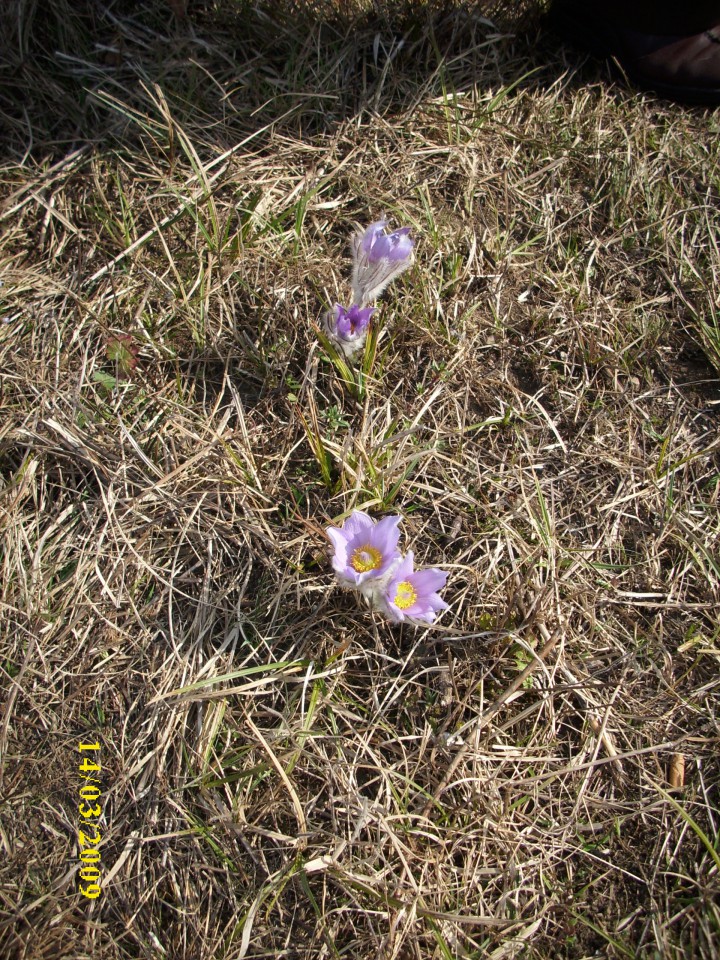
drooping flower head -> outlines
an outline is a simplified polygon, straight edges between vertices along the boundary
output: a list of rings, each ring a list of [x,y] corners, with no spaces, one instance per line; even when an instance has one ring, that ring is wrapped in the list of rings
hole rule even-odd
[[[337,303],[334,309],[336,320],[336,329],[339,336],[348,340],[356,338],[364,334],[367,330],[371,316],[375,312],[375,308],[361,308],[354,304],[347,310]]]
[[[400,520],[399,516],[388,516],[375,523],[365,512],[355,510],[341,528],[331,526],[326,531],[334,547],[332,565],[338,580],[343,586],[360,588],[364,593],[374,592],[380,580],[390,574],[400,559],[400,554],[397,548],[400,534],[398,527]]]
[[[373,307],[363,308],[353,304],[348,310],[338,303],[326,313],[325,318],[326,329],[331,338],[338,344],[347,356],[351,356],[363,347],[367,333],[371,316],[376,311]]]
[[[352,251],[354,264],[352,282],[354,303],[361,305],[378,298],[389,282],[406,270],[412,263],[414,242],[409,235],[410,227],[403,227],[389,234],[385,233],[386,221],[379,221],[370,225],[367,229],[356,232],[352,239]]]
[[[413,572],[413,554],[410,550],[394,569],[384,590],[381,605],[390,618],[398,622],[408,620],[430,623],[434,622],[437,612],[448,608],[448,604],[440,598],[438,591],[444,587],[447,579],[447,574],[434,567]]]

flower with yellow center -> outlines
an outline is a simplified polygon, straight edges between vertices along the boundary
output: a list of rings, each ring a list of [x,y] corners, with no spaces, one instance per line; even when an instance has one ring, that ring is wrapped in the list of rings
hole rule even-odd
[[[409,580],[405,580],[396,585],[395,597],[393,602],[400,610],[405,610],[411,607],[417,600],[417,593],[412,584]]]
[[[396,516],[385,517],[376,522],[362,511],[353,511],[341,528],[331,526],[327,530],[327,535],[334,548],[332,563],[337,579],[343,586],[360,589],[368,598],[384,585],[386,578],[400,559],[398,548],[400,518]]]
[[[364,544],[353,551],[350,561],[350,564],[357,573],[363,573],[377,569],[381,566],[383,559],[381,551],[369,544]]]
[[[445,586],[447,574],[436,568],[429,568],[413,571],[413,551],[409,552],[394,566],[380,599],[380,607],[393,621],[400,622],[408,620],[414,623],[433,623],[438,612],[447,608],[448,604],[440,598],[438,591]]]

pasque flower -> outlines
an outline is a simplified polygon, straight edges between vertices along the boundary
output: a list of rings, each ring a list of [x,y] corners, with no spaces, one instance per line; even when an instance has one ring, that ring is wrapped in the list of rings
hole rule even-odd
[[[341,528],[331,526],[326,530],[334,548],[332,565],[338,580],[343,586],[360,588],[366,595],[373,594],[399,561],[401,556],[397,548],[400,534],[398,527],[400,520],[399,516],[388,516],[375,523],[364,511],[354,511]]]
[[[327,533],[334,547],[332,563],[337,579],[343,586],[358,589],[366,598],[372,607],[379,610],[395,622],[433,623],[438,612],[448,608],[448,604],[440,598],[438,591],[445,586],[447,574],[436,568],[414,571],[412,551],[403,557],[397,548],[399,537],[399,517],[391,516],[375,522],[363,511],[353,511],[342,528],[329,526]]]
[[[444,587],[447,579],[447,574],[434,567],[413,572],[413,554],[410,550],[393,569],[389,580],[384,588],[380,602],[381,607],[391,619],[400,622],[407,620],[430,623],[434,622],[437,613],[449,607],[440,597],[438,591]]]
[[[373,307],[362,308],[354,304],[347,309],[338,303],[333,308],[327,312],[325,319],[327,329],[332,338],[336,341],[347,355],[351,355],[361,349],[365,341],[371,316],[376,311]]]
[[[369,262],[373,264],[383,259],[391,261],[405,261],[411,256],[413,248],[413,242],[409,235],[410,227],[401,228],[389,234],[385,234],[384,229],[388,221],[379,221],[369,226],[363,233],[360,245]]]
[[[363,231],[359,231],[352,237],[353,271],[352,282],[353,302],[359,305],[369,302],[380,296],[387,284],[410,266],[412,262],[414,242],[409,235],[410,227],[404,227],[390,233],[384,233],[387,222],[383,220],[372,224]]]

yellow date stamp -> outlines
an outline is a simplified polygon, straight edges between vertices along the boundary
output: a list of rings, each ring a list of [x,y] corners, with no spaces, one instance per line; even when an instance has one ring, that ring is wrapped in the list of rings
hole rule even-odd
[[[80,821],[78,832],[79,858],[81,862],[79,871],[80,889],[81,894],[91,900],[97,899],[103,891],[100,884],[101,868],[101,855],[99,849],[101,838],[98,823],[102,813],[101,804],[100,775],[102,768],[100,761],[100,743],[81,743],[77,747],[83,757],[77,768],[85,781],[78,791],[80,802],[78,806]]]

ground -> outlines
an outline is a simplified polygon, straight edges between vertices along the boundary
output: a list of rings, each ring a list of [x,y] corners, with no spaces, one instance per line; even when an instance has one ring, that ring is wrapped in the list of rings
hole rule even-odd
[[[5,51],[0,79],[0,604],[0,753],[0,954],[14,958],[238,960],[242,958],[714,958],[720,937],[720,811],[718,807],[720,336],[720,113],[667,103],[564,45],[545,28],[539,5],[189,2],[10,2],[0,14]],[[433,626],[393,625],[334,582],[325,530],[357,509],[401,517],[402,547],[447,572],[446,611]],[[416,262],[382,296],[366,352],[353,362],[336,354],[320,329],[324,311],[349,299],[351,233],[382,217],[413,232]]]

